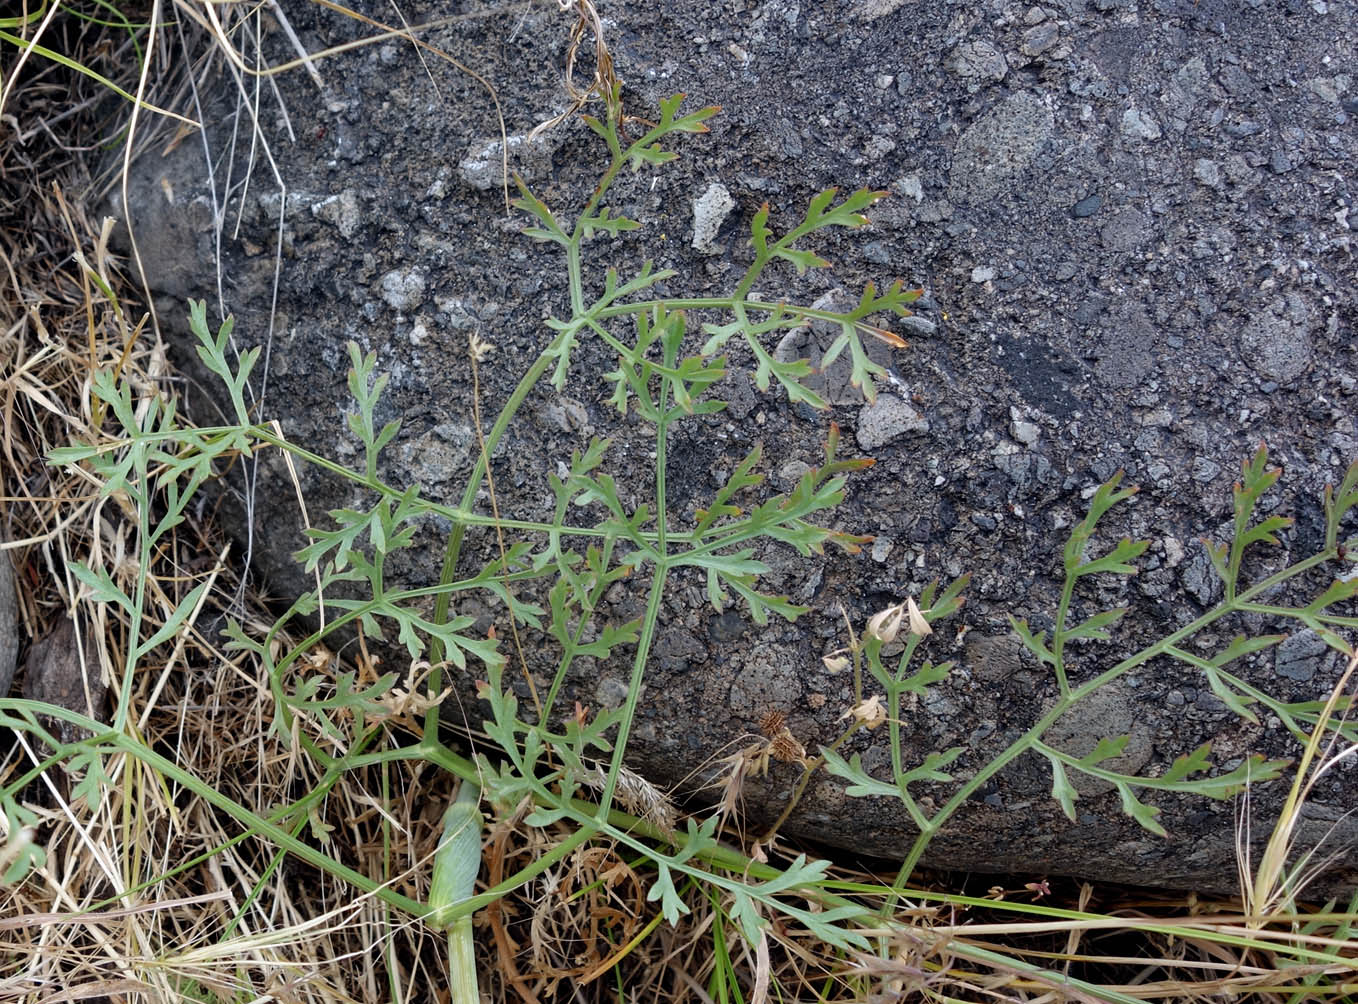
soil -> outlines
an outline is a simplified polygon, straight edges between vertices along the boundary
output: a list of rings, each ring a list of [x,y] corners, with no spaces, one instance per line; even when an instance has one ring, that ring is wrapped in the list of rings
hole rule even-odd
[[[958,745],[962,777],[1010,744],[1054,698],[1056,681],[1012,639],[1010,615],[1049,627],[1060,589],[1061,548],[1095,486],[1121,470],[1141,493],[1107,518],[1106,533],[1152,540],[1134,580],[1106,579],[1076,597],[1080,612],[1131,606],[1112,642],[1075,650],[1076,682],[1197,617],[1221,595],[1199,538],[1225,539],[1240,462],[1264,440],[1286,476],[1261,509],[1296,519],[1252,576],[1322,547],[1321,493],[1358,455],[1352,210],[1358,105],[1358,9],[1333,0],[1146,0],[766,2],[646,0],[602,9],[629,112],[647,117],[673,92],[724,108],[708,135],[681,138],[679,163],[622,177],[609,201],[645,229],[589,245],[595,283],[609,264],[634,274],[645,258],[677,271],[662,295],[719,295],[730,290],[750,259],[749,222],[765,201],[783,230],[824,187],[885,189],[869,228],[815,241],[833,270],[775,273],[760,292],[803,303],[899,278],[926,291],[916,316],[896,323],[907,349],[876,350],[892,369],[875,405],[852,400],[833,371],[829,414],[795,406],[735,374],[721,389],[727,411],[681,424],[670,438],[671,505],[679,518],[702,504],[755,445],[777,490],[817,461],[831,419],[877,464],[854,478],[832,525],[876,539],[862,554],[807,559],[770,544],[762,584],[812,608],[797,623],[762,626],[706,606],[697,578],[670,591],[631,749],[633,764],[662,784],[698,781],[773,708],[809,750],[839,733],[851,682],[821,660],[844,643],[841,604],[855,623],[933,580],[973,573],[963,617],[931,640],[930,657],[959,663],[906,722],[907,762]],[[198,140],[141,159],[131,191],[133,229],[168,332],[193,373],[184,298],[207,297],[211,313],[237,316],[236,341],[268,350],[255,388],[259,418],[277,419],[294,442],[349,463],[362,461],[345,428],[347,341],[373,352],[390,379],[380,419],[403,422],[380,470],[386,480],[454,505],[475,454],[466,336],[474,330],[498,347],[481,372],[482,415],[494,415],[549,334],[542,319],[569,311],[561,259],[521,234],[500,193],[494,110],[480,84],[407,43],[388,40],[319,61],[322,85],[297,70],[253,111],[237,103],[226,73],[204,87],[210,172]],[[1224,892],[1234,889],[1236,807],[1189,796],[1150,796],[1171,836],[1157,839],[1120,813],[1117,793],[1086,784],[1071,823],[1052,799],[1046,765],[1021,758],[934,840],[926,861],[940,868],[1063,874]],[[1129,675],[1053,729],[1054,742],[1082,755],[1103,735],[1129,735],[1119,768],[1153,775],[1208,740],[1222,769],[1253,753],[1294,759],[1300,751],[1275,716],[1244,723],[1183,664],[1160,659]],[[535,520],[551,513],[546,477],[597,434],[615,438],[609,461],[626,490],[645,497],[650,447],[638,422],[608,409],[610,355],[589,342],[577,351],[564,393],[539,388],[495,456],[501,512]],[[423,37],[494,81],[513,137],[562,110],[567,21],[552,5],[464,6]],[[842,781],[820,777],[785,830],[875,857],[900,857],[914,832],[897,804],[845,797]],[[512,156],[533,192],[563,214],[584,203],[603,165],[599,140],[574,118]],[[250,558],[278,596],[310,586],[291,554],[302,542],[289,473],[274,456],[256,474]],[[1339,655],[1304,633],[1237,666],[1247,681],[1287,701],[1324,699],[1344,669]],[[1302,848],[1339,826],[1338,849],[1358,837],[1343,808],[1358,804],[1358,764],[1350,759],[1319,784],[1297,833]],[[370,29],[307,4],[287,14],[308,51],[367,36]],[[437,582],[446,527],[432,519],[392,571],[401,586]],[[563,706],[614,704],[627,687],[625,658],[576,675]],[[789,766],[747,786],[743,808],[755,821],[777,815],[797,775]],[[311,518],[361,500],[346,487],[306,470],[301,479]],[[1287,782],[1252,792],[1251,833],[1265,838]],[[1210,654],[1233,633],[1291,629],[1262,614],[1198,642]],[[729,214],[695,221],[694,205],[716,184],[729,194]],[[884,740],[874,732],[853,748],[871,771],[886,768]],[[187,405],[202,421],[215,421],[212,395],[190,385]],[[448,4],[404,3],[411,24],[449,15]],[[635,617],[638,594],[610,593],[609,618]],[[467,568],[492,556],[493,538],[470,533]],[[1358,871],[1342,856],[1327,891],[1353,887]],[[281,31],[264,43],[272,63],[293,57]],[[242,139],[256,115],[268,150]],[[469,609],[489,626],[502,609]]]

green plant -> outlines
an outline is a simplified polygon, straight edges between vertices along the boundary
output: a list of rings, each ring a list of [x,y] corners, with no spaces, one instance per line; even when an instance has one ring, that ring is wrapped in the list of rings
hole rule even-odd
[[[959,610],[966,578],[923,592],[900,660],[885,665],[882,646],[904,619],[906,605],[873,622],[850,643],[857,714],[839,738],[806,763],[797,795],[820,766],[849,782],[849,795],[899,798],[920,833],[879,911],[828,881],[828,863],[800,857],[780,868],[750,859],[719,842],[717,816],[687,819],[680,830],[619,810],[628,741],[666,587],[680,569],[699,569],[713,607],[742,602],[757,623],[805,612],[783,597],[759,591],[755,544],[771,538],[809,556],[831,545],[853,553],[864,540],[812,521],[843,499],[846,476],[872,461],[839,459],[837,430],[830,428],[823,463],[785,493],[748,503],[762,479],[758,449],[745,458],[689,524],[677,523],[667,502],[667,439],[675,424],[724,407],[708,395],[728,370],[723,351],[738,335],[752,355],[757,385],[778,388],[792,401],[825,406],[805,381],[810,365],[777,361],[765,346],[770,337],[817,318],[840,326],[824,364],[847,352],[855,382],[870,399],[881,370],[865,353],[863,337],[883,337],[876,315],[907,312],[918,291],[867,286],[854,309],[840,313],[751,298],[756,282],[779,260],[800,272],[828,264],[799,243],[826,227],[856,227],[881,192],[819,193],[798,225],[776,237],[765,206],[752,222],[753,260],[729,297],[647,298],[655,284],[674,275],[647,264],[631,278],[608,269],[596,296],[586,275],[586,241],[639,227],[603,202],[620,172],[673,160],[660,142],[673,134],[702,132],[715,107],[680,115],[681,97],[662,102],[658,124],[624,146],[619,94],[612,91],[604,119],[585,118],[609,150],[609,164],[581,213],[568,225],[522,184],[516,205],[533,220],[527,235],[561,247],[570,293],[570,315],[547,323],[553,335],[494,420],[457,506],[438,504],[379,479],[381,450],[397,435],[396,422],[378,429],[375,416],[386,378],[375,374],[375,356],[350,345],[351,431],[363,446],[363,464],[354,470],[301,448],[250,417],[245,390],[258,350],[229,362],[230,320],[212,335],[201,302],[189,310],[202,362],[222,380],[235,422],[211,429],[183,425],[172,402],[101,373],[92,390],[119,428],[114,439],[56,451],[53,462],[88,465],[106,496],[125,497],[136,520],[138,575],[129,591],[102,564],[72,566],[89,599],[123,609],[130,623],[117,709],[109,725],[30,701],[0,700],[0,722],[44,741],[52,753],[0,790],[10,843],[6,880],[17,881],[42,858],[20,793],[58,763],[81,776],[75,793],[95,805],[109,786],[109,758],[131,758],[204,800],[277,849],[273,867],[288,853],[441,929],[457,929],[474,911],[530,881],[589,841],[604,840],[645,862],[660,915],[674,923],[703,897],[752,945],[762,944],[776,914],[839,950],[869,950],[867,931],[900,929],[890,912],[930,840],[985,780],[1026,752],[1051,764],[1054,798],[1071,814],[1075,795],[1066,772],[1078,770],[1114,784],[1132,818],[1154,831],[1156,810],[1136,797],[1147,788],[1186,791],[1220,798],[1279,773],[1284,764],[1256,758],[1220,776],[1210,776],[1207,747],[1182,758],[1159,778],[1124,776],[1101,765],[1120,751],[1126,737],[1107,737],[1088,757],[1073,757],[1043,742],[1043,734],[1079,700],[1151,658],[1166,656],[1191,664],[1238,714],[1266,705],[1302,740],[1308,723],[1355,738],[1352,724],[1333,723],[1318,706],[1280,703],[1224,668],[1233,660],[1278,642],[1280,636],[1236,640],[1212,657],[1195,657],[1181,646],[1196,633],[1234,613],[1294,618],[1343,647],[1338,630],[1358,623],[1330,609],[1358,592],[1358,580],[1338,580],[1303,608],[1266,602],[1274,587],[1343,556],[1339,522],[1358,501],[1358,463],[1328,500],[1325,551],[1249,586],[1239,582],[1245,547],[1271,540],[1279,520],[1250,524],[1255,505],[1276,479],[1262,450],[1244,469],[1233,541],[1211,548],[1227,597],[1201,618],[1080,684],[1071,683],[1067,642],[1103,639],[1124,611],[1111,609],[1069,626],[1073,592],[1091,574],[1128,574],[1146,543],[1123,540],[1098,558],[1086,556],[1101,517],[1132,494],[1114,479],[1099,488],[1065,551],[1066,582],[1050,637],[1015,621],[1022,642],[1055,675],[1059,699],[1018,742],[955,786],[937,809],[927,810],[911,786],[954,783],[947,770],[963,750],[936,751],[917,764],[905,763],[899,733],[903,702],[945,678],[951,666],[916,661],[931,624]],[[295,741],[320,776],[308,793],[265,816],[231,800],[140,740],[128,714],[135,675],[150,653],[181,630],[207,587],[190,588],[158,626],[145,621],[147,574],[156,546],[183,521],[189,501],[230,457],[274,447],[368,491],[370,507],[332,511],[333,528],[314,530],[296,557],[321,580],[261,634],[233,621],[229,642],[265,667],[273,703],[272,729],[281,741]],[[303,835],[318,803],[348,772],[399,761],[433,763],[476,785],[501,815],[527,800],[529,825],[569,824],[572,836],[476,897],[448,891],[435,873],[438,902],[421,903],[352,868]],[[629,511],[606,465],[609,443],[595,440],[550,482],[556,505],[550,522],[526,521],[473,511],[491,456],[528,395],[543,379],[563,388],[577,344],[593,336],[615,352],[611,404],[644,419],[656,442],[649,501]],[[380,746],[396,672],[364,681],[353,671],[328,681],[302,671],[307,652],[340,629],[400,642],[413,660],[430,660],[429,695],[442,691],[442,666],[480,663],[494,755],[469,760],[443,741],[437,701],[430,702],[418,742]],[[555,641],[557,666],[548,692],[528,711],[505,679],[507,660],[494,640],[473,634],[473,618],[452,615],[454,598],[479,592],[499,599],[513,623]],[[563,714],[556,702],[575,660],[631,650],[628,699],[591,717]],[[439,585],[398,590],[386,583],[387,558],[412,543],[415,522],[433,512],[453,524]],[[892,777],[881,780],[838,752],[850,736],[886,721]],[[604,592],[625,577],[647,596],[644,615],[622,625],[593,622]],[[495,561],[459,578],[464,532],[473,525],[511,534]],[[704,324],[705,343],[693,353],[687,311],[725,311],[730,321]],[[61,744],[42,724],[45,713],[88,729],[88,738]],[[322,611],[327,617],[292,644],[287,632]],[[964,958],[993,963],[989,949],[954,946]],[[1009,959],[1006,964],[1041,978],[1041,968]],[[473,368],[487,347],[473,343],[468,352]],[[866,695],[864,669],[883,693]]]
[[[1241,717],[1257,724],[1254,703],[1276,714],[1303,747],[1312,738],[1304,726],[1330,728],[1348,742],[1358,742],[1358,723],[1330,720],[1321,700],[1284,704],[1225,668],[1241,658],[1279,644],[1287,635],[1237,636],[1210,656],[1195,655],[1185,647],[1190,640],[1233,614],[1261,614],[1272,620],[1293,620],[1317,632],[1333,647],[1351,657],[1353,650],[1337,629],[1358,627],[1358,617],[1336,614],[1332,608],[1358,594],[1358,576],[1337,577],[1303,607],[1266,602],[1281,586],[1327,564],[1353,558],[1338,539],[1341,520],[1358,502],[1358,461],[1349,467],[1337,494],[1330,488],[1325,496],[1326,540],[1323,551],[1249,584],[1241,583],[1241,566],[1247,546],[1279,542],[1274,534],[1292,521],[1274,515],[1254,523],[1254,509],[1281,472],[1267,467],[1267,450],[1261,445],[1235,486],[1233,534],[1228,542],[1203,541],[1224,587],[1224,599],[1199,617],[1075,686],[1070,679],[1067,645],[1074,640],[1108,641],[1110,628],[1127,613],[1126,608],[1097,611],[1073,626],[1068,622],[1075,590],[1089,575],[1134,575],[1133,561],[1147,550],[1150,541],[1123,538],[1098,557],[1088,554],[1102,516],[1134,495],[1135,488],[1119,488],[1121,473],[1099,487],[1091,499],[1088,514],[1072,531],[1063,556],[1065,580],[1051,631],[1033,631],[1026,621],[1011,617],[1011,625],[1027,650],[1054,673],[1058,697],[1020,738],[954,788],[940,807],[928,812],[909,791],[912,784],[953,780],[943,769],[964,752],[960,747],[931,755],[920,765],[907,768],[901,761],[898,728],[903,693],[921,694],[929,684],[945,678],[951,665],[925,664],[907,677],[921,635],[913,632],[893,672],[881,663],[882,638],[866,633],[861,647],[871,673],[888,695],[892,780],[878,780],[865,771],[857,754],[848,761],[827,749],[827,770],[849,782],[846,792],[856,797],[883,795],[899,799],[920,831],[897,875],[896,889],[903,889],[930,840],[957,810],[1003,768],[1028,751],[1046,758],[1052,773],[1052,795],[1073,822],[1077,795],[1067,771],[1077,771],[1113,785],[1127,814],[1152,833],[1167,835],[1156,818],[1161,810],[1138,799],[1137,790],[1178,791],[1221,800],[1280,775],[1289,763],[1251,755],[1229,771],[1211,774],[1210,742],[1176,759],[1166,772],[1154,778],[1123,774],[1102,765],[1123,753],[1128,735],[1103,737],[1089,754],[1077,757],[1043,741],[1043,735],[1081,700],[1155,658],[1167,656],[1198,670],[1213,693]],[[935,603],[931,592],[922,597],[929,621],[956,608],[956,584]]]

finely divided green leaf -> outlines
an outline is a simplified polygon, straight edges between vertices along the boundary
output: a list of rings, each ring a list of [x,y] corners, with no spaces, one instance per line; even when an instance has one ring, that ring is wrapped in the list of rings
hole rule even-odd
[[[878,796],[896,798],[900,798],[900,792],[894,784],[881,781],[871,776],[862,765],[860,754],[856,753],[847,761],[836,752],[823,746],[820,751],[825,760],[825,768],[831,775],[839,777],[849,782],[844,793],[854,797]]]

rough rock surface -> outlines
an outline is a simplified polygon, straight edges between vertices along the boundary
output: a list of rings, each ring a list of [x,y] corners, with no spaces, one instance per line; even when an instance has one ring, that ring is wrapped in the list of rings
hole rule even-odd
[[[1319,494],[1358,453],[1352,236],[1358,102],[1358,8],[1335,0],[950,0],[921,5],[893,0],[641,0],[606,7],[617,67],[637,115],[678,90],[725,108],[709,135],[680,142],[680,165],[621,179],[612,203],[647,229],[591,248],[594,260],[634,268],[644,255],[678,271],[675,295],[729,290],[748,259],[748,222],[765,200],[785,227],[820,188],[872,186],[894,194],[872,212],[873,228],[817,243],[836,268],[767,292],[808,303],[833,289],[899,277],[927,289],[920,313],[897,329],[914,344],[891,353],[893,402],[869,410],[836,396],[832,414],[875,457],[834,520],[878,541],[861,555],[811,562],[769,546],[767,584],[814,608],[799,623],[759,629],[679,588],[668,602],[632,748],[637,764],[665,783],[687,776],[777,706],[809,748],[834,736],[850,690],[820,659],[843,643],[839,604],[861,619],[933,578],[973,572],[963,638],[935,635],[932,655],[960,662],[907,722],[907,759],[961,744],[963,773],[1003,749],[1053,697],[1054,681],[1009,639],[1007,614],[1047,624],[1059,590],[1059,550],[1093,487],[1120,469],[1144,490],[1109,529],[1154,540],[1136,580],[1108,583],[1079,602],[1135,607],[1112,646],[1079,649],[1075,673],[1082,680],[1137,642],[1185,625],[1221,594],[1197,538],[1224,529],[1239,461],[1265,439],[1287,475],[1265,508],[1296,519],[1281,553],[1301,559],[1320,545]],[[552,252],[521,238],[484,170],[494,118],[478,84],[393,42],[328,59],[321,91],[302,72],[279,80],[296,142],[273,110],[260,115],[287,185],[286,199],[263,172],[209,199],[200,149],[144,159],[134,187],[133,223],[166,319],[180,317],[189,294],[235,313],[244,344],[271,343],[261,412],[303,445],[355,460],[343,422],[346,339],[375,351],[390,380],[387,415],[405,423],[382,475],[451,502],[475,449],[462,344],[473,329],[500,345],[497,365],[483,369],[484,414],[493,414],[546,334],[541,318],[564,307],[563,267]],[[1171,837],[1159,840],[1121,815],[1116,794],[1085,788],[1072,824],[1053,803],[1043,763],[1015,762],[935,841],[927,860],[943,868],[1062,873],[1227,891],[1235,885],[1233,807],[1191,798],[1155,798]],[[1243,723],[1180,664],[1153,662],[1057,726],[1065,749],[1084,750],[1111,730],[1130,733],[1125,765],[1152,774],[1208,739],[1225,767],[1249,753],[1294,757],[1297,749],[1275,718]],[[732,381],[727,412],[678,430],[670,447],[676,511],[699,504],[756,442],[776,486],[813,464],[828,421]],[[566,25],[548,6],[460,20],[424,35],[496,81],[515,139],[557,110]],[[645,474],[593,374],[613,363],[589,349],[563,398],[537,393],[496,460],[502,510],[543,516],[546,474],[593,434],[619,434],[619,473]],[[788,829],[886,858],[908,845],[911,829],[897,806],[845,797],[840,781],[820,779]],[[552,133],[550,153],[518,162],[538,195],[562,209],[580,205],[598,175],[599,141],[576,121]],[[1248,680],[1287,700],[1324,698],[1342,670],[1341,662],[1306,638],[1240,666]],[[283,466],[262,470],[255,558],[280,592],[308,586],[287,556],[299,543]],[[1351,760],[1325,776],[1297,833],[1308,847],[1358,798],[1358,765]],[[357,35],[356,24],[304,4],[289,17],[311,51]],[[701,255],[691,251],[694,201],[720,183],[736,203]],[[619,701],[626,667],[609,664],[573,684],[582,704]],[[776,813],[795,776],[781,767],[745,791],[749,812]],[[403,583],[428,584],[439,574],[439,527],[428,527],[427,547],[398,566]],[[307,474],[312,516],[348,500],[348,491]],[[1253,834],[1265,835],[1283,785],[1255,791]],[[232,136],[225,121],[207,135],[220,181]],[[445,14],[444,6],[417,0],[402,9],[412,23]],[[272,321],[274,242],[281,216],[283,267]],[[627,618],[638,601],[622,590],[609,613]],[[865,764],[881,766],[881,752],[865,737]],[[270,40],[276,62],[291,57],[282,38]],[[1231,630],[1278,628],[1264,617]]]

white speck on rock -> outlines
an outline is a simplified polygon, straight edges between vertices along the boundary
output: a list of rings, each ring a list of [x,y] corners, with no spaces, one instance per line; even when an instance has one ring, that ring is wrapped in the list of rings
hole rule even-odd
[[[715,254],[721,250],[713,244],[723,222],[734,207],[734,201],[727,188],[719,183],[712,183],[693,204],[694,214],[694,234],[691,247],[704,254]]]
[[[924,193],[921,178],[917,173],[901,179],[895,186],[902,195],[913,198],[917,204],[923,201]]]
[[[426,292],[426,282],[421,270],[414,267],[394,270],[384,275],[381,281],[382,299],[393,309],[404,312],[415,309],[424,301]]]
[[[856,436],[859,446],[866,450],[874,449],[905,435],[920,435],[928,432],[930,428],[929,422],[910,404],[902,398],[888,394],[879,394],[875,402],[867,405],[860,411]]]
[[[976,266],[971,273],[971,281],[974,283],[981,283],[993,280],[997,274],[995,267],[981,266]]]

